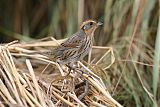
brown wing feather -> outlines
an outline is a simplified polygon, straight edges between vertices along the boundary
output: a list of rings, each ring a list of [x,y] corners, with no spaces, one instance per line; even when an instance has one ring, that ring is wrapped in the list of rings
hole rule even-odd
[[[75,52],[79,49],[79,47],[84,39],[85,35],[85,34],[81,29],[80,31],[74,34],[74,35],[64,42],[59,46],[55,49],[55,57],[57,58],[61,58],[61,60],[65,60],[70,58],[70,56],[71,58],[73,54],[74,56]]]

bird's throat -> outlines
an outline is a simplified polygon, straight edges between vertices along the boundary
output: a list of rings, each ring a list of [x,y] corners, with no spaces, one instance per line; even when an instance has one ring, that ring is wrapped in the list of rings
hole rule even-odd
[[[85,34],[90,37],[92,37],[94,34],[95,29],[87,29],[89,30],[85,30]]]

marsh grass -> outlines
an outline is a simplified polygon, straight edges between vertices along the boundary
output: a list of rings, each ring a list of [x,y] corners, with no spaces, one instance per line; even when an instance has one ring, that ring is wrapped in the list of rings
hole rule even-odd
[[[31,58],[28,63],[31,62],[31,67],[35,69],[36,63],[40,63],[44,69],[47,62],[42,59],[47,58],[41,55],[37,55],[44,58],[40,59],[36,59],[31,56],[32,51],[47,50],[57,46],[56,40],[69,37],[79,29],[79,24],[84,20],[92,18],[103,22],[105,26],[98,28],[95,34],[95,45],[106,49],[100,49],[94,48],[91,59],[88,61],[87,57],[83,63],[86,66],[101,78],[112,96],[115,99],[124,106],[129,107],[148,107],[160,105],[159,82],[159,67],[160,69],[159,60],[159,24],[159,0],[101,0],[101,2],[98,0],[79,0],[75,1],[71,0],[46,0],[39,2],[39,0],[31,1],[33,0],[19,1],[21,0],[11,1],[2,0],[0,3],[1,10],[0,23],[0,39],[4,42],[8,42],[17,39],[21,41],[20,46],[16,47],[15,51],[11,50],[11,54],[21,54],[21,56],[14,56],[17,60],[18,65],[23,65],[21,69],[29,70],[26,67],[25,59]],[[41,40],[37,40],[35,39],[47,37],[45,36],[51,36],[57,39],[47,40],[49,39]],[[48,64],[47,73],[51,73],[54,67]],[[101,64],[96,62],[108,51],[109,53],[101,60]],[[20,59],[24,63],[18,63]],[[42,71],[46,72],[46,71],[41,68]],[[50,46],[51,42],[53,46]],[[96,101],[94,104],[98,104]],[[86,63],[90,62],[89,65]],[[39,67],[37,69],[39,72]],[[108,47],[112,48],[107,49]],[[114,61],[114,63],[110,62]]]
[[[103,106],[122,107],[116,100],[112,98],[112,97],[101,78],[103,74],[106,75],[103,71],[107,69],[115,62],[113,51],[111,47],[99,47],[93,46],[93,53],[94,49],[105,50],[104,52],[97,62],[97,63],[93,64],[85,62],[84,64],[79,61],[76,66],[81,70],[72,70],[68,75],[68,71],[69,72],[65,66],[61,66],[48,57],[41,54],[34,54],[35,51],[40,51],[48,47],[53,47],[58,45],[62,40],[56,41],[55,39],[48,41],[41,41],[28,44],[15,43],[16,41],[6,44],[0,46],[0,64],[1,66],[0,71],[1,80],[0,78],[1,90],[1,106],[5,106],[7,105],[12,107],[17,106],[33,107],[35,106],[44,107],[63,106],[63,105],[76,107],[77,106],[87,107],[88,106]],[[88,84],[87,93],[81,101],[79,98],[83,93],[86,86],[85,85],[77,88],[78,84],[82,83],[85,80]],[[104,67],[102,66],[107,65],[101,61],[110,53],[111,53],[110,65]]]

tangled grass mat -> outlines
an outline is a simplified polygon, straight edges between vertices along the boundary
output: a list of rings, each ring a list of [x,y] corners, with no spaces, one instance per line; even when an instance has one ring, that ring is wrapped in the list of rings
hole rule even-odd
[[[16,41],[10,42],[12,43],[4,44],[0,45],[0,106],[3,107],[9,106],[10,107],[107,107],[123,107],[116,100],[112,98],[112,97],[108,91],[106,86],[102,78],[107,78],[105,71],[107,69],[114,63],[115,58],[111,47],[105,47],[93,46],[92,52],[88,56],[88,61],[86,62],[84,61],[78,62],[74,65],[78,69],[73,69],[70,72],[66,66],[60,66],[53,60],[49,57],[42,54],[34,53],[38,51],[39,52],[49,50],[55,47],[59,44],[65,40],[56,40],[53,38],[50,39],[37,40],[32,43],[20,43]]]

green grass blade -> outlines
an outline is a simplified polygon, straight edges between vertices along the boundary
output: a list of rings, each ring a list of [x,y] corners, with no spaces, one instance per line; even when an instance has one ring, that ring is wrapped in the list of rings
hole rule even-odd
[[[154,59],[153,74],[153,92],[155,99],[156,100],[158,85],[159,76],[159,72],[160,58],[160,17],[159,15],[159,19],[157,33],[155,46]]]

